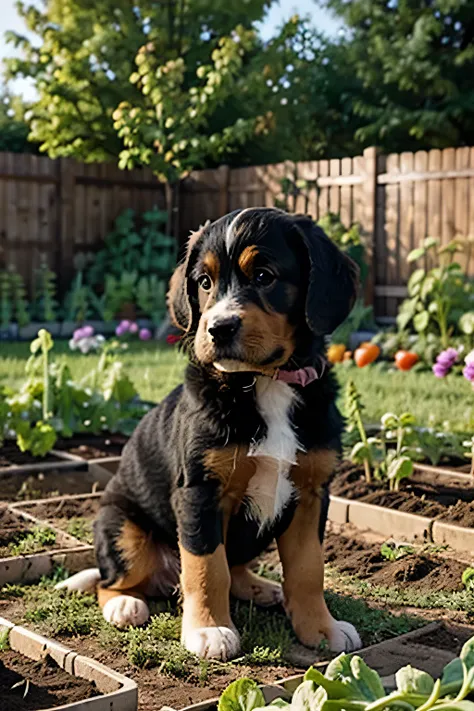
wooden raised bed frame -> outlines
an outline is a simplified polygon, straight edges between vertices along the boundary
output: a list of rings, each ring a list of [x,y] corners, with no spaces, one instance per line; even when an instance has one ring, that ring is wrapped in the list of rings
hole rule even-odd
[[[38,661],[47,656],[53,659],[60,668],[72,675],[95,683],[102,695],[81,701],[55,707],[52,711],[127,711],[136,711],[138,703],[138,693],[136,683],[123,675],[89,658],[80,655],[61,644],[37,634],[23,627],[14,624],[8,620],[0,617],[0,634],[8,632],[8,639],[10,648],[32,660]]]

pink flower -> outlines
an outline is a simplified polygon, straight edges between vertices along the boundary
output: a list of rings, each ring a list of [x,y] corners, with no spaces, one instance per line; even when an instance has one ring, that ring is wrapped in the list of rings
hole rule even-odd
[[[143,341],[147,341],[151,339],[152,335],[150,330],[146,328],[142,328],[139,332],[139,339]]]
[[[133,322],[131,322],[129,326],[129,332],[132,334],[136,334],[138,331],[138,327],[137,323]]]
[[[87,325],[82,328],[82,337],[84,337],[88,338],[93,336],[94,334],[94,329],[92,326],[88,325]]]

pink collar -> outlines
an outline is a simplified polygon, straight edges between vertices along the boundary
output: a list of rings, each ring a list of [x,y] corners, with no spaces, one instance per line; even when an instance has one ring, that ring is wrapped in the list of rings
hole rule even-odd
[[[277,370],[273,377],[277,380],[280,380],[289,384],[293,384],[305,387],[323,376],[326,368],[326,364],[324,360],[321,360],[321,371],[319,374],[315,367],[309,366],[292,371],[281,370]]]

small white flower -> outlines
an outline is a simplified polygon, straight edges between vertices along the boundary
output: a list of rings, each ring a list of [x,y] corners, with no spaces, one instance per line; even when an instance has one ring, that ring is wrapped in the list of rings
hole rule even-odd
[[[472,363],[474,363],[474,350],[473,350],[465,356],[465,364],[468,365]]]
[[[83,422],[84,426],[86,426],[87,427],[91,425],[91,420],[86,420]]]

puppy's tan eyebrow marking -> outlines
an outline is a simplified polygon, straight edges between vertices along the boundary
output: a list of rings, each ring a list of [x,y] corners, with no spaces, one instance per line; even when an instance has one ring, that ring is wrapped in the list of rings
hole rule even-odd
[[[256,259],[259,253],[258,249],[255,245],[251,245],[246,247],[242,252],[239,257],[238,262],[240,268],[247,278],[251,279],[253,275],[255,259]]]
[[[208,274],[215,283],[218,280],[220,271],[220,262],[217,256],[214,252],[209,251],[204,255],[202,263]]]

